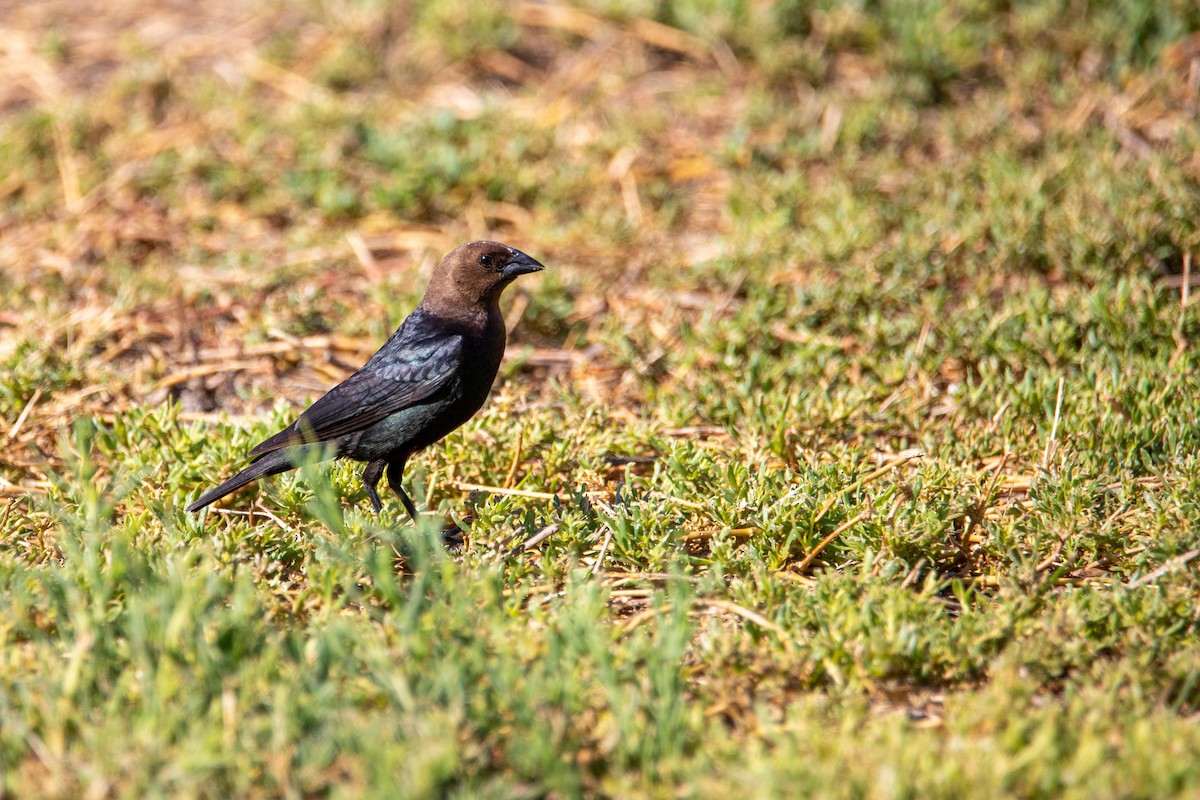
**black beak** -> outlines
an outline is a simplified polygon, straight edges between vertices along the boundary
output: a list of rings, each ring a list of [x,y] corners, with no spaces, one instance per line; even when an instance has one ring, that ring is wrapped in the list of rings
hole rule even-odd
[[[512,256],[503,269],[502,274],[505,279],[513,279],[520,275],[536,272],[545,269],[543,265],[529,256],[519,251],[514,250]]]

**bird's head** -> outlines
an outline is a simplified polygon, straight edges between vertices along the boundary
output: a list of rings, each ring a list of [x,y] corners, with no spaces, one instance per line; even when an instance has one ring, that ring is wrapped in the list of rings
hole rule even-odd
[[[518,276],[544,269],[543,265],[519,250],[494,241],[475,241],[460,246],[447,255],[435,269],[423,302],[427,306],[459,308],[465,311],[470,308],[489,307],[496,304],[504,288]]]

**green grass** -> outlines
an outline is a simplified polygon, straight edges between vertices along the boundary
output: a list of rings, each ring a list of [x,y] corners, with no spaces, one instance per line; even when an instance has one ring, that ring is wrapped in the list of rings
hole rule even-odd
[[[11,88],[0,104],[0,441],[0,797],[1193,797],[1200,793],[1200,557],[1200,304],[1183,301],[1179,277],[1200,249],[1200,132],[1190,76],[1200,15],[1190,2],[752,3],[406,4],[367,2],[262,7],[232,25],[217,7],[185,24],[147,5],[172,48],[93,10],[28,11],[11,29],[29,51],[2,64]],[[471,422],[410,464],[408,486],[430,516],[413,527],[397,501],[372,516],[353,463],[315,464],[257,485],[196,516],[182,508],[245,461],[245,452],[362,361],[416,303],[433,262],[456,243],[485,235],[521,246],[549,268],[510,290],[510,355],[488,404]],[[468,531],[463,548],[447,552],[439,530],[452,517]],[[514,544],[554,527],[536,547],[508,556]]]

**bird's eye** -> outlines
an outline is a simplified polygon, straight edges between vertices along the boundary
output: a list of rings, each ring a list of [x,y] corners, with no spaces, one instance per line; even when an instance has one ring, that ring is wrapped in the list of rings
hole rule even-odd
[[[492,268],[493,259],[493,255],[484,253],[486,254],[481,255],[478,260],[480,265],[488,268]]]

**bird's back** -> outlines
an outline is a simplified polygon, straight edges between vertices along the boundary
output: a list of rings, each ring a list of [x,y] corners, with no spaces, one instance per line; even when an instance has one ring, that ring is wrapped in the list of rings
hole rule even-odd
[[[316,442],[334,445],[338,454],[358,460],[377,460],[398,451],[408,454],[427,447],[467,421],[483,405],[502,360],[505,344],[505,328],[498,309],[493,313],[467,315],[451,320],[419,306],[363,367],[313,404],[295,423],[261,443],[252,451],[258,456],[284,447]]]

